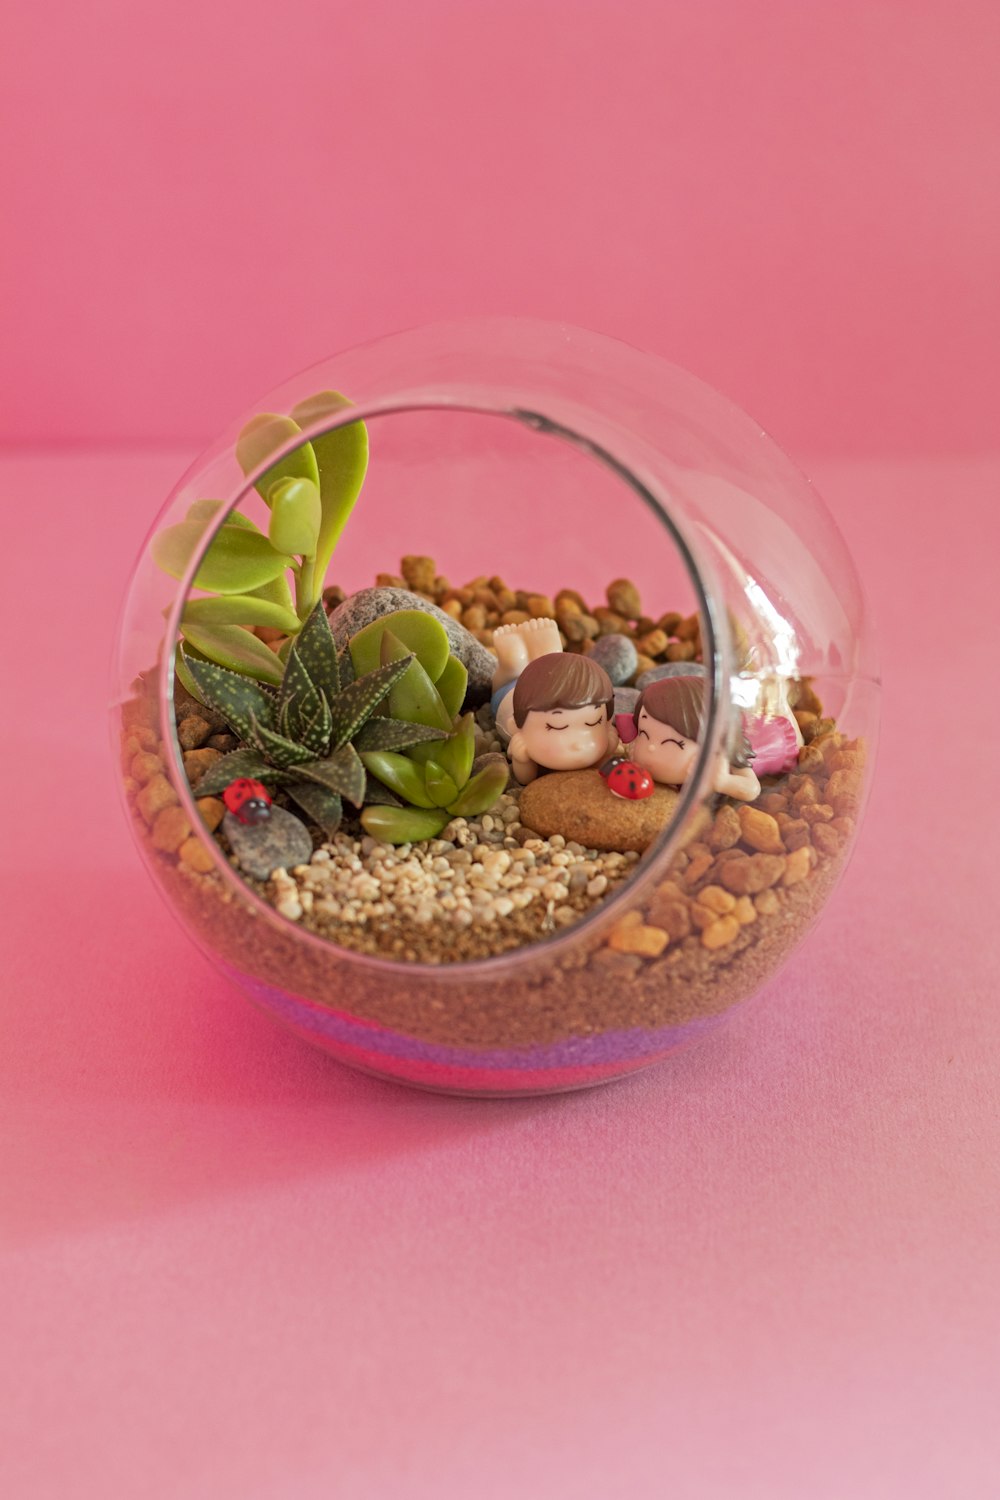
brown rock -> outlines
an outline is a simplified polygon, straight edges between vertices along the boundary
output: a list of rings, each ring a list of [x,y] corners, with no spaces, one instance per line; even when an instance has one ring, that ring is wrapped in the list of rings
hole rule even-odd
[[[664,631],[654,629],[637,637],[636,646],[641,653],[652,658],[658,657],[666,651],[668,644],[668,638]]]
[[[176,853],[191,833],[191,824],[180,805],[172,805],[162,809],[154,819],[151,831],[151,841],[156,848],[169,853]]]
[[[733,911],[736,905],[736,900],[734,896],[723,888],[716,885],[708,885],[700,892],[698,898],[699,902],[709,908],[717,915],[724,915]]]
[[[671,641],[667,646],[665,652],[666,660],[671,662],[695,660],[696,648],[694,643],[690,641]]]
[[[651,924],[665,930],[672,941],[679,941],[688,936],[691,930],[690,906],[688,900],[673,898],[664,898],[662,892],[657,892],[649,908],[648,917]]]
[[[736,916],[732,914],[727,914],[719,917],[702,931],[701,938],[702,945],[709,949],[718,949],[731,943],[739,934],[740,924]]]
[[[552,600],[546,596],[538,594],[528,595],[527,604],[529,612],[533,618],[555,618],[555,607]]]
[[[197,836],[191,835],[180,847],[179,854],[182,862],[193,870],[202,873],[207,873],[213,869],[213,862],[211,854],[205,844]]]
[[[782,884],[787,887],[798,883],[809,875],[812,865],[812,854],[810,849],[807,845],[792,852],[787,858],[785,871],[782,880]]]
[[[734,859],[725,863],[719,873],[719,883],[726,889],[737,896],[748,894],[754,895],[776,884],[785,873],[787,861],[783,855],[756,854],[747,859]]]
[[[608,939],[608,945],[613,951],[651,958],[659,957],[668,945],[669,939],[668,933],[660,928],[640,923],[621,923],[613,929]]]
[[[432,558],[419,555],[408,555],[401,558],[401,571],[408,587],[418,592],[432,594],[437,574],[436,566]]]
[[[148,751],[139,751],[133,757],[129,768],[131,776],[143,786],[156,776],[162,774],[165,768],[162,760],[159,756]]]
[[[741,827],[741,842],[758,852],[777,855],[783,853],[783,846],[780,829],[775,817],[745,804],[739,807],[737,814]]]
[[[642,615],[641,599],[636,585],[628,579],[617,579],[608,585],[606,593],[608,605],[613,611],[628,620],[638,620]]]
[[[769,888],[753,896],[753,904],[757,912],[761,915],[773,915],[778,911],[780,904],[778,897],[774,890]]]
[[[136,806],[148,825],[152,826],[157,816],[163,809],[177,803],[177,797],[173,787],[164,775],[160,774],[152,777],[136,796]]]
[[[197,715],[188,715],[177,724],[177,732],[178,740],[183,750],[194,750],[203,744],[210,734],[211,727],[208,721]]]
[[[190,784],[193,788],[211,766],[221,759],[221,752],[207,747],[183,753],[184,767]]]
[[[596,767],[585,770],[542,774],[522,790],[519,805],[521,823],[543,837],[559,834],[584,846],[604,851],[643,852],[672,820],[678,800],[677,791],[658,786],[650,797],[632,802],[611,793]]]
[[[224,802],[220,798],[204,797],[197,800],[196,805],[205,825],[210,832],[214,832],[221,823],[226,811]]]
[[[716,852],[731,848],[739,843],[742,831],[740,822],[735,808],[725,803],[716,814],[712,828],[708,836],[709,847]]]

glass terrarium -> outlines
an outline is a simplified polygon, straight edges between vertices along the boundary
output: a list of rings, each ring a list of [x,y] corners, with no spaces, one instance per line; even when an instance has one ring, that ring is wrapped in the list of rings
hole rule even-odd
[[[807,480],[747,416],[685,372],[620,343],[569,327],[511,320],[435,326],[379,340],[307,371],[265,397],[190,468],[157,516],[135,570],[121,625],[112,717],[125,803],[145,864],[186,928],[224,973],[271,1014],[342,1061],[385,1077],[447,1092],[505,1095],[578,1088],[644,1067],[711,1030],[774,974],[819,913],[848,860],[863,809],[877,730],[878,679],[862,593],[842,538]]]

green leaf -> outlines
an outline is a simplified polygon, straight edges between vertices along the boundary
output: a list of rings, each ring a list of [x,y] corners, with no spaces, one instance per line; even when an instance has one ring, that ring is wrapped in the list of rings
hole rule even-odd
[[[366,776],[361,759],[351,744],[345,744],[328,757],[308,761],[296,767],[296,775],[310,781],[314,781],[341,795],[356,806],[361,806],[364,800]]]
[[[443,731],[432,727],[386,717],[372,717],[353,737],[354,747],[360,751],[389,751],[400,750],[426,743],[431,754],[435,746],[445,738]]]
[[[381,751],[363,752],[361,758],[366,769],[382,783],[414,806],[427,809],[435,805],[425,786],[423,770],[406,756],[395,752]]]
[[[414,659],[407,673],[393,689],[388,701],[388,711],[394,717],[439,728],[448,733],[453,723],[434,685],[420,661]],[[384,630],[381,637],[380,648],[383,663],[404,660],[408,649],[392,631]]]
[[[274,652],[249,631],[237,625],[199,625],[184,624],[183,636],[206,658],[244,677],[275,685],[280,682],[282,674],[281,664]]]
[[[281,732],[293,738],[297,737],[299,718],[311,719],[320,708],[319,692],[293,646],[286,661],[276,707],[276,720]]]
[[[314,755],[309,749],[262,725],[251,711],[251,742],[266,758],[269,762],[282,770],[288,770],[310,760]]]
[[[174,652],[174,672],[183,687],[195,700],[204,705],[205,701],[198,685],[191,673],[188,663],[189,659],[179,643]]]
[[[234,780],[244,777],[249,777],[274,784],[282,779],[279,771],[268,764],[256,749],[243,747],[226,755],[209,768],[199,780],[196,788],[198,797],[218,795]]]
[[[291,566],[293,558],[275,550],[263,534],[238,525],[224,524],[213,539],[201,562],[193,581],[193,587],[214,593],[243,594],[274,579]],[[152,553],[156,564],[173,578],[181,579],[201,544],[207,523],[187,520],[162,530],[153,540]]]
[[[293,610],[287,610],[280,605],[265,599],[248,595],[220,595],[196,599],[189,598],[185,605],[181,623],[198,625],[227,624],[250,626],[266,626],[292,633],[297,631],[300,623]]]
[[[332,726],[331,742],[337,747],[349,742],[405,672],[412,657],[402,661],[390,663],[358,679],[345,688],[331,704]]]
[[[323,513],[316,549],[316,572],[322,577],[362,487],[367,469],[369,451],[368,436],[364,423],[358,421],[311,439],[318,468]],[[326,417],[335,417],[351,404],[346,397],[334,391],[324,391],[304,400],[293,409],[292,416],[301,427],[310,426]]]
[[[299,718],[298,740],[316,756],[323,757],[329,751],[332,731],[332,717],[328,701],[324,693],[319,692],[319,705],[312,717],[308,719]]]
[[[213,520],[224,506],[222,501],[207,499],[202,499],[192,503],[186,514],[186,520],[200,522],[204,524]],[[259,529],[253,521],[237,510],[233,510],[227,515],[225,524],[239,526],[259,533]]]
[[[337,793],[315,782],[298,780],[289,782],[285,790],[318,826],[331,838],[336,832],[342,820],[342,799]]]
[[[279,605],[296,619],[295,631],[301,625],[295,612],[295,605],[286,574],[281,572],[276,578],[248,592],[248,596],[262,599]]]
[[[424,781],[427,792],[436,806],[446,807],[457,797],[459,789],[454,780],[437,761],[431,759],[424,768]]]
[[[338,655],[338,670],[341,690],[356,680],[356,674],[349,647],[345,647]]]
[[[210,661],[186,656],[186,666],[198,689],[202,701],[221,714],[241,739],[251,740],[253,715],[259,723],[272,727],[275,708],[275,698],[254,681],[240,674],[228,670]]]
[[[312,557],[315,553],[321,516],[321,503],[318,487],[307,479],[288,476],[271,485],[268,495],[268,502],[271,512],[268,535],[272,545],[279,551]]]
[[[448,774],[456,784],[456,792],[465,786],[470,774],[475,755],[475,716],[470,712],[461,719],[453,734],[442,745],[416,746],[412,752],[416,758],[426,764],[429,759],[434,759]]]
[[[311,612],[298,634],[288,661],[297,660],[305,670],[315,687],[322,689],[331,701],[336,697],[341,687],[340,674],[336,647],[322,601]]]
[[[461,711],[466,695],[468,680],[468,671],[464,664],[455,656],[449,656],[444,668],[434,683],[450,716],[454,719]]]
[[[350,639],[350,650],[358,675],[372,670],[385,660],[382,648],[383,637],[388,631],[408,650],[413,652],[431,680],[436,682],[445,669],[449,660],[449,643],[445,628],[435,617],[421,610],[411,609],[391,612],[371,622]]]
[[[498,764],[486,766],[469,781],[456,799],[448,806],[452,816],[474,817],[488,811],[494,804],[505,789],[508,782],[508,768]]]
[[[362,813],[360,820],[365,830],[370,836],[395,844],[417,842],[433,838],[440,834],[450,820],[449,813],[438,810],[424,810],[412,807],[398,808],[382,806],[367,806]]]
[[[401,807],[403,803],[399,797],[369,774],[367,778],[365,798],[366,804]]]
[[[270,413],[263,413],[254,417],[242,430],[236,443],[236,457],[244,474],[249,474],[287,442],[301,434],[301,428],[291,417]],[[256,488],[265,501],[276,482],[286,477],[305,478],[318,485],[319,473],[314,450],[308,442],[304,443],[266,471],[257,481]]]

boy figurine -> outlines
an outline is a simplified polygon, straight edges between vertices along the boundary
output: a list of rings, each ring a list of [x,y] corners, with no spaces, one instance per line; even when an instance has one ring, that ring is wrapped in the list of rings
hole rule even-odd
[[[671,676],[655,681],[644,689],[636,703],[634,713],[636,733],[627,748],[628,757],[651,774],[657,783],[678,787],[687,779],[697,759],[702,722],[705,682],[701,676]],[[731,763],[724,754],[720,755],[713,783],[714,791],[743,801],[753,801],[760,793],[760,782],[748,762],[752,753],[742,733],[741,743]]]
[[[588,657],[562,652],[557,622],[545,619],[533,619],[518,625],[499,627],[493,634],[498,657],[493,704],[498,732],[509,741],[507,751],[516,779],[523,784],[535,779],[540,769],[575,770],[602,764],[618,748],[619,738],[613,722],[614,688],[606,672]]]

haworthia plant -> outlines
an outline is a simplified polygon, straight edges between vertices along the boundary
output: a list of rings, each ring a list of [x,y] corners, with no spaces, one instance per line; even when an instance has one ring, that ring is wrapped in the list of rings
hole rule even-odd
[[[347,648],[339,656],[322,603],[315,605],[296,637],[272,688],[209,660],[181,653],[185,668],[204,702],[223,716],[241,742],[240,748],[215,763],[197,784],[198,796],[218,795],[235,778],[248,776],[284,789],[329,836],[340,826],[344,801],[361,808],[369,788],[363,755],[395,753],[448,740],[444,729],[378,712],[416,660],[410,652],[358,676]],[[375,793],[384,800],[394,800],[391,787],[384,783]]]
[[[454,816],[475,817],[490,810],[509,781],[506,763],[487,764],[478,774],[471,775],[475,754],[475,718],[470,712],[462,717],[451,736],[438,743],[425,742],[411,747],[405,754],[386,750],[362,750],[361,759],[367,771],[407,806],[368,805],[361,814],[361,822],[368,834],[396,844],[436,837]]]
[[[208,596],[188,599],[180,623],[188,647],[187,662],[203,659],[264,682],[277,682],[281,668],[252,633],[255,627],[266,626],[294,639],[321,598],[332,553],[360,492],[369,460],[366,425],[358,420],[299,445],[265,471],[255,484],[270,513],[266,535],[248,516],[231,511],[203,556],[192,585]],[[301,436],[303,427],[339,414],[352,403],[339,393],[326,390],[295,406],[290,416],[268,413],[256,415],[237,439],[236,456],[245,475],[255,471],[285,444]],[[161,532],[153,541],[153,558],[171,577],[182,578],[220,508],[221,501],[199,500],[191,506],[185,519]],[[189,690],[194,690],[195,679],[178,660],[178,671]]]

